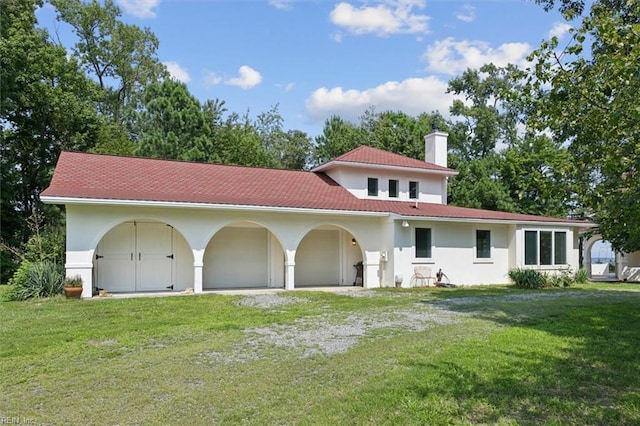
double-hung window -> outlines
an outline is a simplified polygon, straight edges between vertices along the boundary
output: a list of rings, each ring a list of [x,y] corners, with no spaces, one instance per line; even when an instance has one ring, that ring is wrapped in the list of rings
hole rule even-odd
[[[525,265],[565,265],[567,262],[567,233],[563,231],[531,230],[526,230],[524,239],[525,243],[524,257]]]

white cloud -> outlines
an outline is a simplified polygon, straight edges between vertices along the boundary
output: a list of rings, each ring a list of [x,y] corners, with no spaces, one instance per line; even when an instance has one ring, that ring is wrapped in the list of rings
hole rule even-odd
[[[426,15],[413,13],[414,8],[424,8],[426,0],[384,0],[375,6],[364,5],[357,8],[347,2],[338,3],[330,13],[330,18],[333,23],[351,33],[359,35],[373,33],[383,37],[392,34],[408,33],[410,34],[425,33],[429,30],[427,23],[430,18]]]
[[[493,49],[488,42],[466,40],[456,41],[452,38],[447,38],[436,42],[428,47],[425,55],[429,71],[451,75],[457,75],[469,68],[476,69],[487,63],[492,63],[497,66],[505,66],[509,64],[521,65],[525,64],[526,56],[532,51],[532,47],[527,43],[505,43]]]
[[[188,71],[179,64],[173,61],[163,62],[168,71],[172,78],[176,80],[184,83],[188,83],[191,79],[190,75],[189,75]]]
[[[349,89],[345,90],[341,87],[327,88],[320,88],[314,91],[307,99],[305,103],[306,109],[311,119],[317,123],[321,123],[330,116],[335,114],[353,122],[358,122],[359,118],[368,107],[374,106],[377,111],[401,111],[407,114],[416,116],[425,112],[438,111],[446,117],[452,103],[454,96],[446,93],[448,83],[433,76],[423,78],[410,78],[399,82],[391,81],[372,88],[363,90]]]
[[[290,82],[292,83],[288,83],[285,87],[285,92],[289,92],[290,91],[294,88],[295,84],[296,83]]]
[[[554,37],[561,38],[566,34],[572,29],[572,26],[566,23],[562,22],[555,22],[551,30],[549,31],[548,36],[550,38]]]
[[[126,13],[130,14],[139,18],[155,18],[156,16],[157,10],[155,10],[158,6],[161,0],[118,0],[118,3]]]
[[[292,8],[292,6],[293,0],[268,0],[268,4],[278,9],[283,10],[288,10]]]
[[[464,22],[469,23],[475,21],[476,17],[476,10],[474,6],[468,4],[464,4],[455,14],[455,17],[460,20]]]
[[[221,83],[222,80],[223,79],[214,72],[209,70],[205,70],[204,72],[203,83],[206,88],[210,88]]]
[[[243,89],[249,89],[261,83],[262,77],[260,73],[249,66],[244,65],[239,68],[239,76],[225,80],[225,84],[233,86],[237,86]]]

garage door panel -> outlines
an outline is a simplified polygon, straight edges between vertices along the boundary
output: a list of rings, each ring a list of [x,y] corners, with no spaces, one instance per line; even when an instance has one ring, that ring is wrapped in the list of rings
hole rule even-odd
[[[136,229],[137,256],[136,287],[137,291],[144,291],[165,290],[172,285],[173,268],[172,234],[173,228],[162,223],[138,223]]]
[[[296,252],[295,280],[296,286],[331,285],[339,284],[340,280],[340,232],[337,230],[314,230],[309,232],[301,242]]]
[[[130,292],[135,291],[135,261],[134,257],[135,247],[135,228],[133,223],[122,223],[111,230],[105,235],[97,248],[96,253],[97,286],[111,292]]]
[[[266,287],[269,281],[268,272],[268,230],[261,228],[229,228],[221,229],[213,238],[206,250],[203,275],[205,288],[231,288],[254,287]]]

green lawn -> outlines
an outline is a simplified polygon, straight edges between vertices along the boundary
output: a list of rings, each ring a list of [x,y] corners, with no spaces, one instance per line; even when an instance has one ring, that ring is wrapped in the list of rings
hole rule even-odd
[[[70,301],[61,299],[0,303],[0,422],[7,419],[27,424],[224,424],[402,424],[541,424],[564,425],[640,424],[640,284],[589,284],[567,289],[522,291],[507,287],[367,291],[359,295],[304,292],[289,292],[265,296],[228,296],[218,295]]]

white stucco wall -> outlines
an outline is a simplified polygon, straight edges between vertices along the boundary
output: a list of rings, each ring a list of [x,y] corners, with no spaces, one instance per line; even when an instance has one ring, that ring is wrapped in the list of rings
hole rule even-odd
[[[567,265],[536,267],[541,270],[576,269],[578,264],[577,235],[571,227],[516,225],[512,223],[477,223],[407,218],[408,227],[402,227],[403,218],[380,215],[323,214],[300,212],[274,212],[239,209],[235,211],[197,208],[67,205],[67,274],[80,274],[85,281],[84,297],[91,297],[95,249],[106,233],[122,222],[141,219],[158,221],[172,226],[177,236],[174,243],[180,259],[176,272],[176,290],[191,287],[196,293],[208,288],[254,286],[294,289],[296,285],[352,285],[355,275],[354,263],[363,260],[364,287],[394,286],[395,275],[403,275],[403,288],[412,285],[411,279],[416,265],[425,264],[431,267],[434,275],[441,268],[452,283],[464,285],[508,283],[507,272],[513,267],[524,267],[524,231],[529,229],[546,230],[561,230],[567,233]],[[428,259],[415,258],[414,237],[416,227],[432,228],[432,257]],[[491,259],[475,259],[476,229],[491,230]]]
[[[326,172],[329,176],[355,196],[362,199],[370,198],[381,199],[389,199],[399,201],[415,201],[409,198],[409,181],[417,181],[419,189],[419,202],[426,202],[440,204],[446,204],[446,178],[442,176],[430,176],[423,173],[413,173],[400,171],[394,172],[377,168],[359,168],[354,170],[339,168],[335,168]],[[368,194],[368,178],[378,178],[378,197],[370,197]],[[396,198],[389,198],[389,179],[399,180],[399,196]]]
[[[280,287],[284,284],[291,289],[295,284],[295,255],[300,243],[309,232],[319,227],[330,226],[343,230],[341,238],[350,243],[352,238],[356,239],[358,248],[348,248],[343,251],[338,273],[341,283],[347,284],[352,281],[353,263],[362,258],[365,262],[364,286],[375,287],[380,285],[378,270],[379,265],[380,235],[378,231],[380,218],[376,216],[366,216],[262,212],[258,211],[227,211],[190,208],[148,207],[96,205],[72,205],[67,205],[67,274],[80,274],[85,282],[83,297],[90,297],[93,284],[95,249],[105,234],[122,222],[144,218],[170,224],[184,239],[177,245],[191,250],[191,271],[183,267],[177,269],[181,289],[185,278],[191,281],[189,286],[197,292],[204,288],[215,287],[218,279],[211,271],[212,261],[207,248],[213,237],[221,230],[239,223],[252,223],[265,230],[270,240],[269,247],[276,247],[267,258],[270,281],[261,285]],[[223,276],[218,276],[228,282],[232,278],[228,272]],[[240,280],[236,285],[243,285]]]

